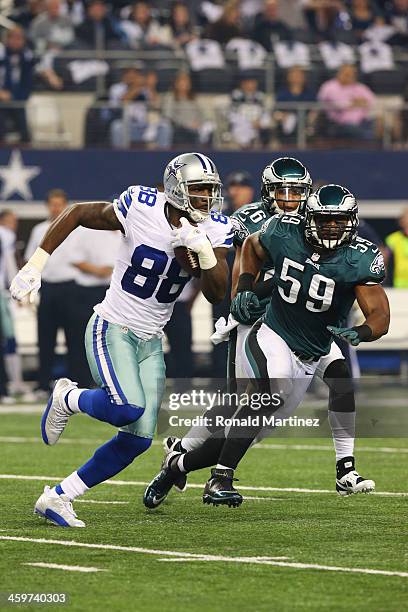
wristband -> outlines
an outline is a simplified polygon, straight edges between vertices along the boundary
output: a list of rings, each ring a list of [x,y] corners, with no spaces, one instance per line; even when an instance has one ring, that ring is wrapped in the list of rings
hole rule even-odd
[[[352,329],[357,332],[359,337],[360,341],[370,341],[371,338],[373,334],[372,330],[368,325],[364,324],[362,325],[353,327]]]
[[[207,239],[207,245],[206,243],[198,254],[197,253],[198,257],[201,270],[207,270],[213,268],[217,265],[217,260],[210,242]]]
[[[37,269],[41,274],[50,256],[50,254],[40,247],[38,247],[27,263]]]
[[[239,278],[237,290],[237,294],[246,291],[253,291],[253,285],[255,280],[255,276],[253,274],[249,273],[242,273]]]

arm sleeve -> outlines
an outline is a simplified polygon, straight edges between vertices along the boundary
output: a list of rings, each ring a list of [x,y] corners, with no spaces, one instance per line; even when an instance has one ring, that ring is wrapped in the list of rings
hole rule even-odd
[[[241,246],[246,238],[250,235],[250,231],[241,220],[234,216],[230,217],[233,230],[233,242],[234,246]]]
[[[360,259],[359,272],[356,285],[368,285],[381,284],[385,278],[385,262],[382,253],[376,250],[375,254],[371,249],[369,252],[364,254]]]
[[[127,219],[130,208],[132,204],[134,192],[136,188],[135,186],[131,186],[121,194],[118,198],[113,201],[113,205],[115,213],[118,219],[124,230],[125,236],[127,236]]]

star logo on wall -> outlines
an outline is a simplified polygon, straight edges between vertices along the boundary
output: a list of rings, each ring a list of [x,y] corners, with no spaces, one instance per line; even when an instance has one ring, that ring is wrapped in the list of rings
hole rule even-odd
[[[29,200],[33,198],[32,190],[29,183],[42,172],[40,166],[25,166],[20,150],[13,150],[10,156],[9,162],[7,166],[0,166],[0,179],[2,186],[0,193],[0,198],[4,200],[8,199],[14,194],[18,194],[25,200]]]
[[[172,176],[177,179],[176,172],[181,168],[187,164],[183,163],[180,163],[176,161],[175,160],[171,166],[169,166],[169,167],[167,175],[167,178],[170,178]]]

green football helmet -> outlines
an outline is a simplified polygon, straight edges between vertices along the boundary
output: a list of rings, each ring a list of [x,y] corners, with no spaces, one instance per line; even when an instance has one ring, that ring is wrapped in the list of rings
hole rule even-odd
[[[262,184],[261,195],[263,203],[267,210],[273,214],[277,213],[294,214],[303,212],[307,199],[310,194],[312,185],[312,180],[308,171],[304,165],[295,158],[287,157],[283,157],[275,160],[264,169],[262,176]]]
[[[307,199],[305,213],[305,239],[314,247],[320,249],[333,250],[351,242],[356,237],[359,222],[358,217],[358,208],[356,200],[352,193],[347,188],[334,184],[329,184],[321,187]]]

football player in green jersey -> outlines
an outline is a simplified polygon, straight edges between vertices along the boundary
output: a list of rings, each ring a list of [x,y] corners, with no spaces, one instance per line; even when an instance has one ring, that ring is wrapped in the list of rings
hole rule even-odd
[[[258,272],[267,261],[272,261],[275,269],[273,291],[265,315],[254,324],[245,341],[244,356],[246,373],[256,388],[265,390],[265,383],[271,395],[278,393],[281,403],[293,410],[299,405],[315,373],[324,372],[330,388],[330,416],[332,425],[346,414],[350,420],[350,431],[354,431],[354,395],[345,362],[333,336],[356,346],[361,342],[373,341],[387,333],[389,324],[389,307],[386,295],[381,285],[385,272],[383,257],[375,245],[357,236],[358,212],[356,200],[348,190],[338,185],[326,185],[310,196],[306,205],[305,216],[277,215],[266,222],[261,231],[251,235],[245,242],[241,256],[241,272],[238,285],[238,292],[231,305],[231,312],[236,320],[246,324],[259,306],[259,300],[253,289]],[[244,429],[232,426],[222,447],[217,465],[205,487],[203,501],[207,503],[237,505],[242,502],[242,497],[232,485],[235,469],[260,430],[259,424],[249,425]],[[375,484],[359,475],[355,468],[353,449],[354,436],[345,435],[344,444],[351,452],[336,462],[336,489],[341,495],[373,491]],[[351,328],[345,327],[348,314],[355,298],[365,317],[363,325]],[[235,416],[244,419],[254,414],[250,406],[243,406]],[[270,406],[265,413],[270,415],[273,410]]]

